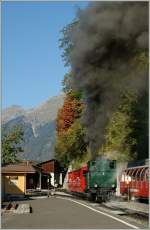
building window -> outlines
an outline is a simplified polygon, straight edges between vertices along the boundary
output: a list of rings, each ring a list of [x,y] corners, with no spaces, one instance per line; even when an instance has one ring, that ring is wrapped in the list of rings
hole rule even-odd
[[[18,180],[18,176],[9,176],[9,179],[12,180]]]
[[[18,181],[18,176],[9,176],[9,184],[12,185],[17,185]]]

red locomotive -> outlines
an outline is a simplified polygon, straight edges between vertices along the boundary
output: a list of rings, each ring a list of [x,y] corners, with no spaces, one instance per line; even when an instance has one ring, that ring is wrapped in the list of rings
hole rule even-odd
[[[120,188],[120,192],[122,195],[127,193],[131,196],[129,197],[144,198],[148,199],[149,195],[149,191],[148,174],[148,166],[144,165],[145,166],[140,166],[127,168],[124,170],[121,176]]]

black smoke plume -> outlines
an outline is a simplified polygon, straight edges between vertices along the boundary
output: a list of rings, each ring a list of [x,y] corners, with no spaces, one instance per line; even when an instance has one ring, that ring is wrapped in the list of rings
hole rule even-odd
[[[74,88],[82,91],[86,106],[82,119],[82,124],[86,127],[87,133],[87,139],[89,143],[91,151],[94,157],[103,142],[104,130],[109,118],[119,102],[120,94],[126,90],[132,90],[133,92],[140,93],[146,88],[147,84],[148,70],[137,70],[133,64],[133,60],[137,52],[148,51],[148,2],[98,2],[90,4],[87,9],[79,12],[77,25],[72,32],[72,38],[73,48],[70,54],[71,64],[73,72],[72,84]]]

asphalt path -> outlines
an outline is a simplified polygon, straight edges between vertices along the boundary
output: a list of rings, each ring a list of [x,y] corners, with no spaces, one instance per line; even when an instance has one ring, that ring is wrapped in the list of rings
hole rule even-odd
[[[29,214],[3,214],[1,220],[3,230],[4,229],[132,229],[141,228],[141,226],[136,225],[133,223],[125,221],[124,219],[115,215],[111,215],[108,213],[91,206],[85,201],[64,197],[52,197],[40,199],[30,200],[19,202],[17,203],[28,203],[31,205],[33,212]]]

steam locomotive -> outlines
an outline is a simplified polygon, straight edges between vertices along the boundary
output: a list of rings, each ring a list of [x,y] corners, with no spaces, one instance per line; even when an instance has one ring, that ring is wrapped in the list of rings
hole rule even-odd
[[[99,202],[108,200],[112,194],[113,195],[115,193],[117,184],[116,177],[116,161],[114,160],[109,160],[105,158],[97,158],[96,161],[89,161],[86,165],[81,168],[77,170],[72,171],[68,173],[68,188],[69,192],[75,193],[83,197],[87,197],[90,200]]]

